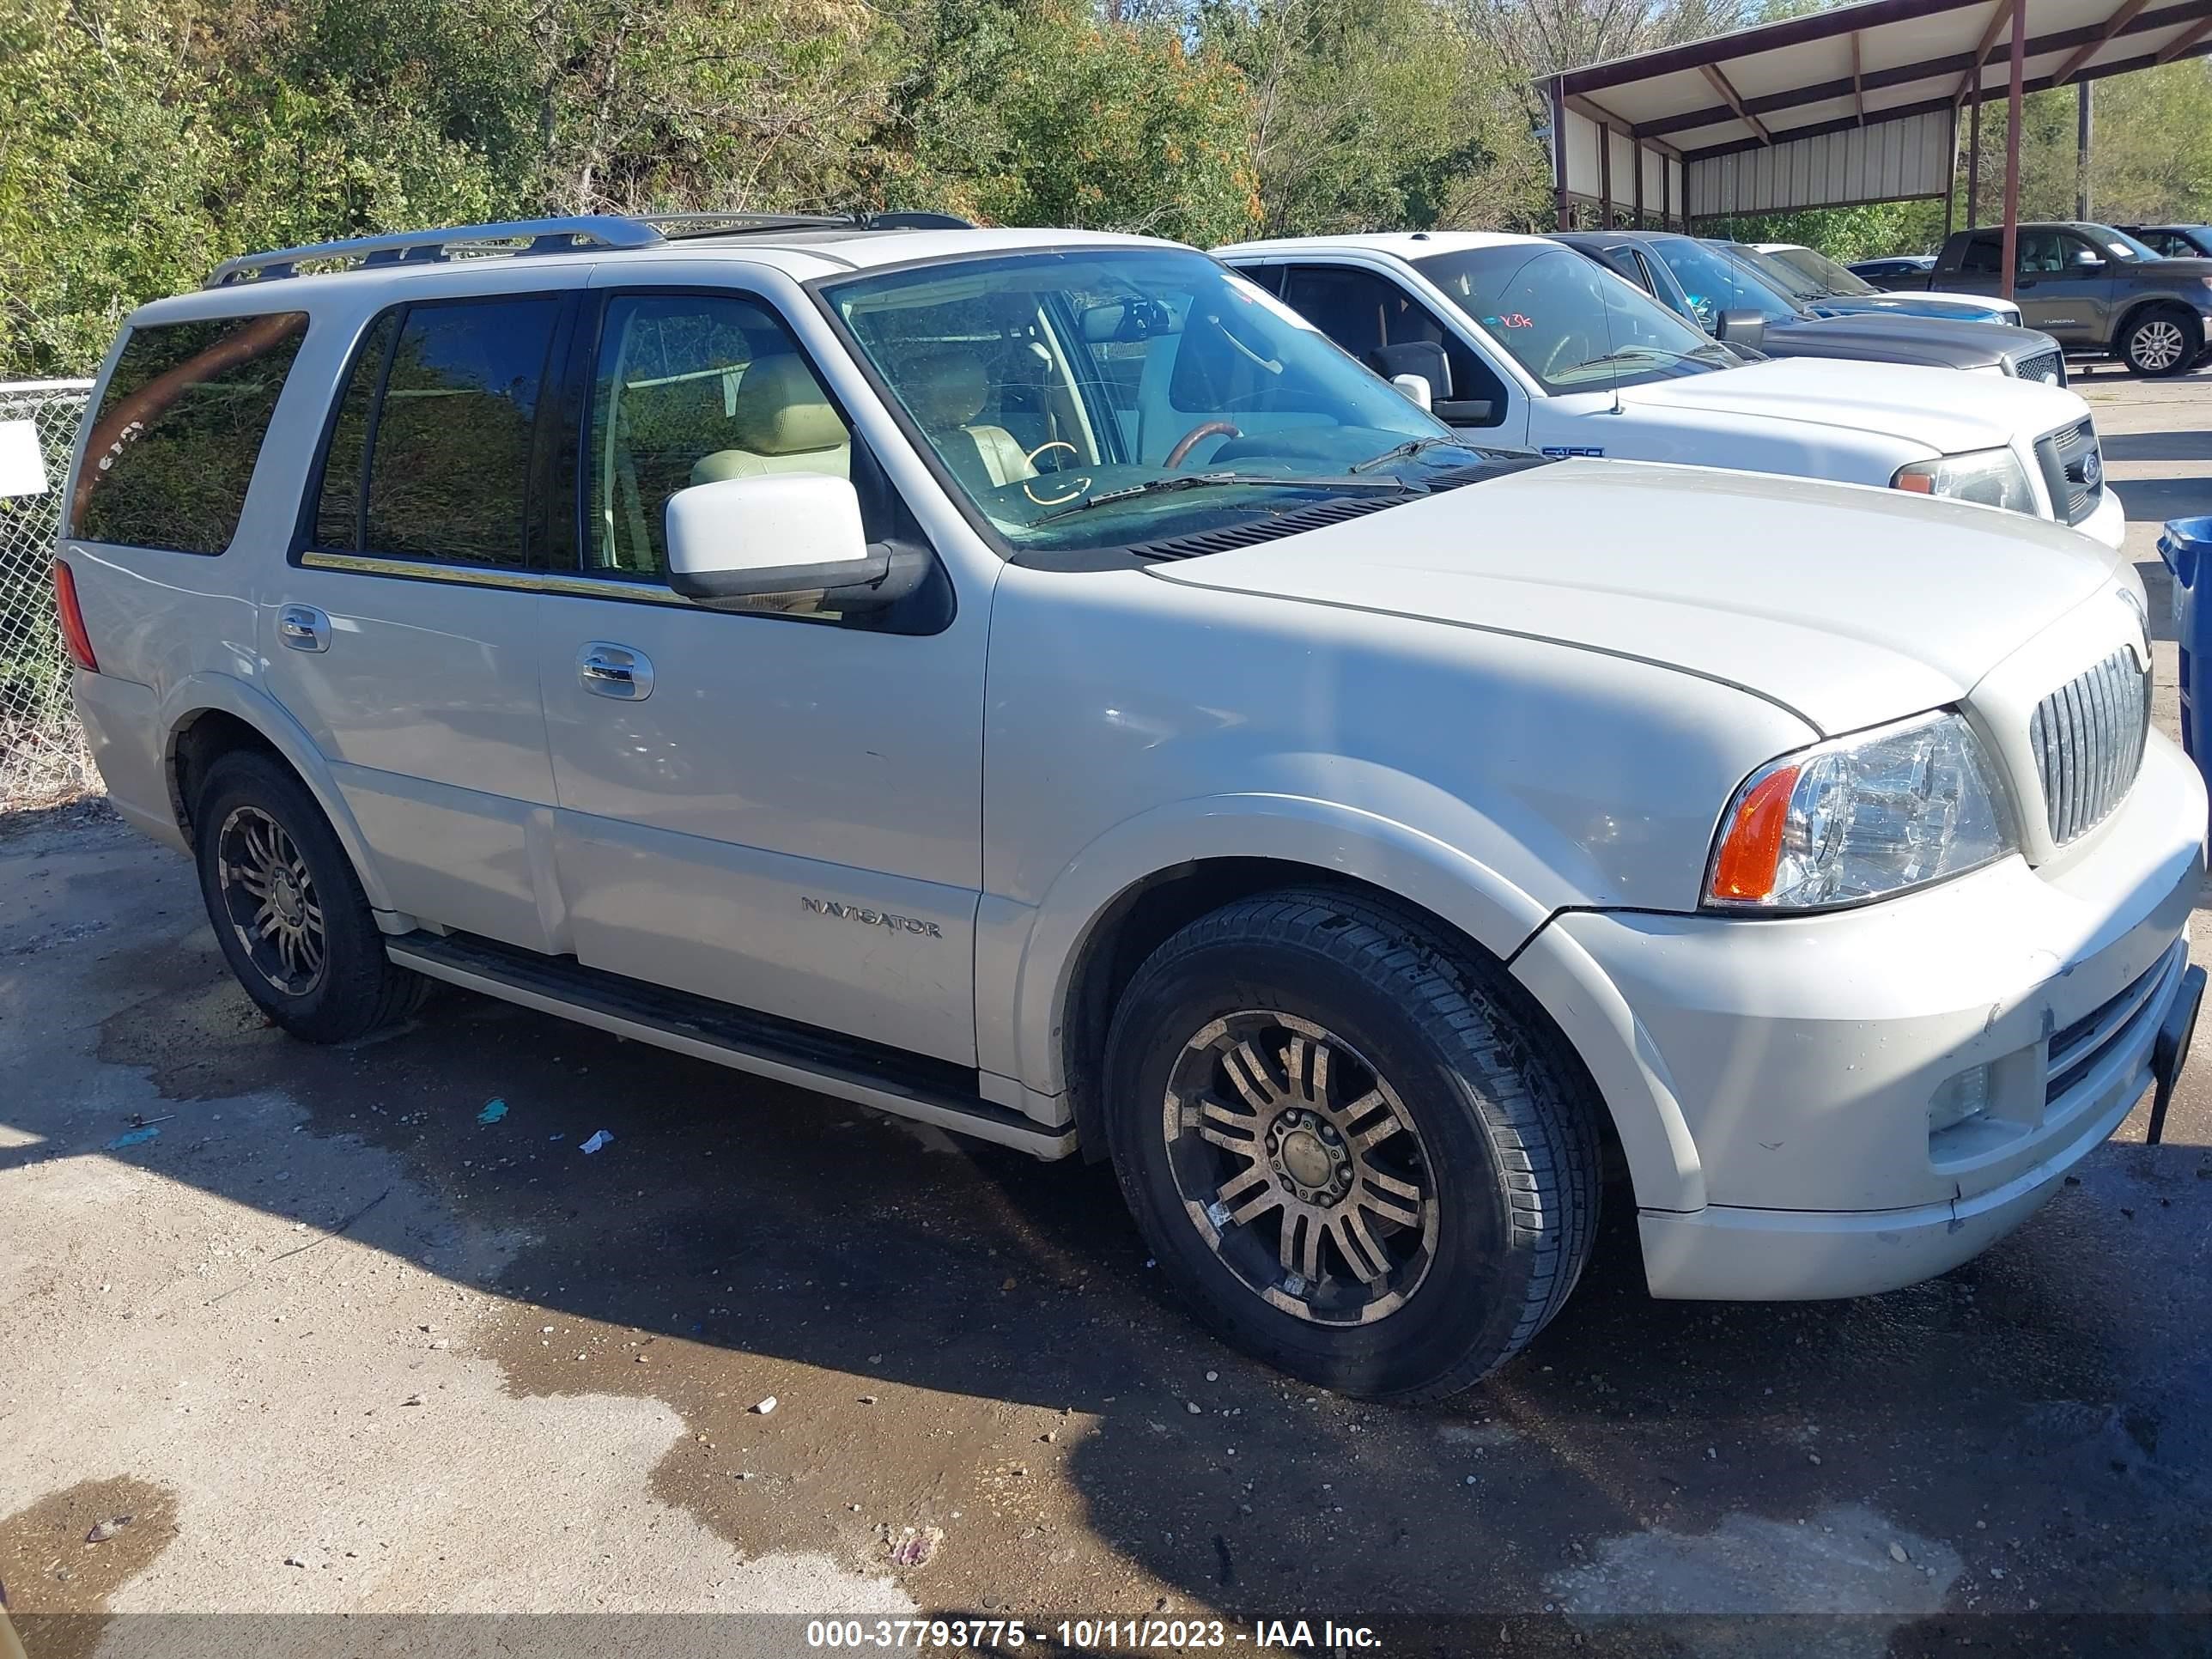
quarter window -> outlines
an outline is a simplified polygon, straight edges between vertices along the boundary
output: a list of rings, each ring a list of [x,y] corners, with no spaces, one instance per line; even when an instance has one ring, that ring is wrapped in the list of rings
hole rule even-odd
[[[93,424],[76,488],[72,534],[88,541],[209,555],[222,554],[235,536],[256,464],[276,406],[307,328],[306,313],[290,312],[133,328],[120,354]]]
[[[531,453],[538,401],[559,302],[550,297],[422,305],[380,319],[366,337],[334,419],[315,520],[316,545],[387,556],[507,567],[526,564]]]

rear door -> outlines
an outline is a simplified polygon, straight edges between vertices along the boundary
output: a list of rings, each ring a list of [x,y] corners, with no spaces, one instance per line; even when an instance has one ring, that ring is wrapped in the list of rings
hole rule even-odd
[[[261,596],[260,633],[270,687],[320,748],[399,908],[450,927],[540,950],[550,946],[538,900],[554,791],[538,691],[535,634],[544,527],[532,505],[547,374],[570,302],[560,291],[441,299],[396,305],[367,321],[331,410],[292,558]]]

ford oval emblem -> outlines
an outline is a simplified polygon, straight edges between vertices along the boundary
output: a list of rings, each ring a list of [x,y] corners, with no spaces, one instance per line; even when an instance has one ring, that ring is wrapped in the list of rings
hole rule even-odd
[[[2093,489],[2100,487],[2103,472],[2101,456],[2099,450],[2093,448],[2085,457],[2081,464],[2082,481],[2087,487]]]

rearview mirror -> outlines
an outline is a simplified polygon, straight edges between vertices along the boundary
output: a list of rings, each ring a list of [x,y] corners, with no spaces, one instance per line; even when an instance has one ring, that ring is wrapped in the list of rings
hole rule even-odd
[[[799,592],[821,592],[830,608],[851,609],[886,600],[893,555],[889,545],[866,543],[854,486],[845,478],[814,472],[727,478],[682,489],[667,498],[665,518],[670,586],[679,595],[708,605]]]
[[[1730,344],[1758,349],[1762,347],[1765,320],[1759,312],[1748,309],[1735,309],[1721,312],[1713,331],[1716,337]]]

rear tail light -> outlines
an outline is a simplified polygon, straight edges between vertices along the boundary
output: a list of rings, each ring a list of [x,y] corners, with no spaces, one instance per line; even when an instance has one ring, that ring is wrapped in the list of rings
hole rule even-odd
[[[67,563],[57,559],[52,568],[58,625],[69,656],[77,666],[89,672],[99,672],[98,665],[82,616],[72,572]]]

